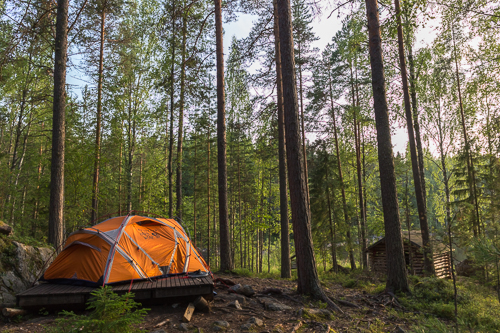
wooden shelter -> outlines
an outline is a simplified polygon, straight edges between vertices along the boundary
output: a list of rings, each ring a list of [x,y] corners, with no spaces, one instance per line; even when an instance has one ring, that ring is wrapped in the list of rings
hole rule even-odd
[[[424,265],[423,250],[421,232],[419,231],[403,231],[404,249],[406,265],[410,274],[422,276],[423,275]],[[445,244],[431,237],[431,241],[433,248],[433,258],[436,276],[440,278],[451,278],[451,260],[448,248]],[[383,273],[386,273],[386,254],[385,237],[376,242],[367,249],[369,266],[370,270]]]

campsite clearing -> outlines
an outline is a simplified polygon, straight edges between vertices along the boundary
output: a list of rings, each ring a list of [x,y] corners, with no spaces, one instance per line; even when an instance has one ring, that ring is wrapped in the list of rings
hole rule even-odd
[[[252,297],[246,297],[230,291],[224,283],[215,283],[216,294],[213,301],[212,312],[206,313],[195,311],[189,323],[182,323],[182,319],[189,302],[188,299],[175,307],[171,306],[178,303],[175,298],[161,305],[144,305],[151,308],[142,327],[148,332],[179,332],[185,329],[191,329],[195,333],[199,327],[204,332],[210,332],[216,329],[214,323],[229,324],[228,332],[243,332],[247,329],[257,332],[290,332],[301,322],[300,332],[327,332],[328,327],[337,332],[346,332],[356,329],[379,332],[393,331],[398,326],[406,330],[410,323],[393,315],[391,305],[385,306],[375,300],[374,296],[355,289],[348,289],[339,284],[327,282],[325,289],[332,298],[339,300],[339,304],[348,316],[342,316],[332,312],[326,316],[322,310],[324,304],[299,295],[295,291],[296,285],[295,281],[216,274],[215,278],[222,278],[243,285],[250,285],[257,293]],[[52,326],[57,316],[53,313],[42,315],[36,312],[25,318],[23,322],[6,324],[1,332],[45,332],[46,328]],[[236,300],[241,304],[242,310],[237,310],[229,305]]]

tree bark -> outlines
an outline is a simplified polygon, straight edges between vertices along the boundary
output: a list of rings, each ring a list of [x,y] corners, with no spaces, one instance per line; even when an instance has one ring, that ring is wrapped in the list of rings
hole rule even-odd
[[[197,212],[197,208],[196,203],[197,205],[196,194],[196,178],[197,170],[196,166],[197,156],[197,134],[195,130],[194,137],[194,152],[193,173],[193,215],[194,235],[194,239],[193,239],[195,247],[196,247],[197,237],[196,222]]]
[[[102,101],[102,92],[103,70],[104,51],[105,33],[106,6],[103,5],[101,16],[100,50],[98,75],[97,102],[96,129],[94,163],[94,170],[92,196],[91,221],[95,221],[98,217],[98,198],[99,184],[100,162],[101,138]]]
[[[239,229],[240,257],[240,267],[241,269],[244,265],[243,256],[243,250],[242,233],[243,235],[242,226],[242,218],[241,197],[241,177],[240,170],[241,172],[240,159],[240,133],[238,133],[238,158],[237,162],[238,164],[237,168],[238,178],[238,205],[239,225]],[[238,118],[238,125],[239,123],[239,116]],[[238,128],[240,128],[239,125]]]
[[[309,194],[308,173],[307,156],[306,147],[305,130],[304,117],[303,94],[303,83],[302,72],[301,45],[299,42],[298,49],[298,54],[299,64],[298,68],[299,76],[299,84],[300,106],[301,129],[302,135],[302,148],[304,164],[305,175],[306,181],[307,197],[308,202],[310,202]]]
[[[207,141],[207,265],[210,265],[210,252],[211,248],[210,245],[211,241],[210,230],[210,174],[211,170],[210,155],[210,148],[211,144],[210,139],[210,124],[208,124]]]
[[[54,81],[53,114],[52,147],[50,195],[49,212],[49,231],[48,240],[54,247],[59,252],[64,240],[64,172],[65,150],[65,121],[66,89],[65,91],[66,77],[67,45],[68,13],[69,0],[57,0],[56,34],[55,42]]]
[[[285,135],[282,86],[281,63],[280,43],[279,34],[279,21],[277,9],[277,0],[273,0],[274,12],[274,26],[275,48],[276,74],[277,96],[278,129],[279,169],[280,203],[281,250],[281,278],[291,278],[290,250],[289,232],[288,209],[288,193],[286,175],[286,148]]]
[[[418,161],[420,171],[421,181],[425,208],[426,206],[426,198],[427,200],[426,191],[425,171],[424,164],[424,156],[421,138],[421,136],[418,115],[418,107],[416,93],[416,85],[415,66],[413,56],[413,51],[412,47],[411,42],[408,41],[408,59],[410,74],[410,88],[411,102],[413,114],[413,122],[415,133]]]
[[[132,103],[132,88],[133,87],[129,86],[129,95],[128,118],[128,146],[129,150],[128,152],[127,189],[127,213],[130,213],[132,210],[132,189],[133,167],[133,160],[135,149],[136,129],[135,112],[133,112]]]
[[[406,63],[405,59],[403,33],[401,19],[401,12],[399,0],[394,0],[397,23],[399,60],[400,64],[403,90],[405,111],[406,117],[412,168],[419,219],[421,230],[424,255],[424,269],[428,275],[434,275],[433,254],[428,225],[427,215],[422,187],[421,178],[415,142],[414,130],[413,125],[413,121],[408,84]]]
[[[361,155],[361,150],[360,146],[361,144],[358,116],[359,108],[359,97],[357,85],[357,72],[356,75],[356,83],[352,82],[353,104],[353,122],[355,141],[356,163],[357,171],[358,193],[359,199],[360,221],[361,255],[361,264],[364,270],[368,268],[367,253],[366,254],[367,247],[367,243],[365,231],[366,225],[366,218],[364,204],[363,191],[362,178]],[[356,97],[354,97],[354,92],[356,92]],[[353,79],[351,72],[351,78]]]
[[[332,203],[330,197],[330,189],[328,184],[329,180],[328,171],[328,166],[326,169],[326,184],[327,182],[326,188],[327,200],[329,219],[330,232],[331,242],[332,268],[334,272],[338,272],[338,266],[336,254],[336,235],[335,224],[332,217]]]
[[[182,220],[182,173],[183,151],[183,127],[185,100],[185,89],[186,63],[186,52],[187,30],[187,14],[185,11],[183,14],[182,36],[181,61],[181,74],[179,110],[178,131],[177,159],[176,176],[176,216]]]
[[[387,276],[386,289],[393,292],[399,291],[404,292],[410,292],[409,288],[404,255],[396,187],[396,181],[391,138],[385,83],[379,18],[377,0],[365,0],[366,5],[369,36],[369,45],[370,61],[372,72],[372,84],[376,125],[377,131],[378,153],[382,201],[384,216],[387,262]]]
[[[122,120],[120,132],[120,143],[119,160],[118,181],[118,215],[121,216],[122,202],[122,169],[123,149],[123,136],[122,129],[124,125]]]
[[[171,59],[170,82],[170,114],[169,137],[168,162],[168,195],[169,199],[168,214],[169,218],[173,218],[173,154],[174,136],[173,132],[174,112],[174,89],[175,67],[175,24],[176,14],[175,1],[172,1],[172,26],[171,49]]]
[[[297,293],[308,294],[318,299],[325,301],[338,312],[344,312],[324,294],[319,282],[314,253],[311,230],[311,222],[303,157],[301,151],[299,112],[296,86],[291,11],[289,0],[277,0],[279,23],[279,28],[282,74],[282,80],[284,107],[285,128],[287,147],[287,161],[294,235],[297,263],[298,284]]]
[[[347,239],[349,256],[351,269],[355,270],[356,266],[354,259],[352,244],[351,233],[351,226],[348,213],[347,206],[345,191],[345,185],[343,179],[342,164],[341,162],[339,145],[337,131],[336,121],[333,103],[333,96],[332,79],[333,78],[329,77],[329,81],[330,97],[333,125],[335,145],[336,148],[338,173],[341,187],[341,191],[343,208],[345,224],[347,228],[346,237]],[[331,76],[330,71],[328,76]]]
[[[231,254],[228,217],[227,188],[227,170],[226,145],[225,101],[224,80],[223,34],[222,25],[221,0],[215,0],[216,43],[217,80],[217,131],[218,153],[218,181],[220,237],[220,259],[221,261],[220,270],[224,271],[233,269]]]

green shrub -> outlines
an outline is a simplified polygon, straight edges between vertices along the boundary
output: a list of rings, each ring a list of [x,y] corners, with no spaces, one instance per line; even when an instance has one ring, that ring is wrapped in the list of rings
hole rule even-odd
[[[417,298],[425,300],[429,302],[434,301],[439,301],[444,303],[453,302],[454,300],[454,291],[452,282],[446,279],[441,279],[434,277],[423,277],[425,278],[414,279],[412,280],[416,282],[413,289],[414,295]]]
[[[87,310],[93,310],[89,315],[77,315],[72,312],[64,311],[60,313],[63,317],[56,320],[56,326],[48,332],[61,333],[70,333],[74,332],[89,333],[128,333],[145,332],[137,327],[142,322],[149,309],[138,308],[141,304],[133,300],[134,294],[128,293],[120,296],[114,293],[109,285],[91,292],[92,297],[88,302]]]
[[[353,288],[357,286],[358,285],[358,281],[354,279],[348,279],[341,285],[345,288]]]

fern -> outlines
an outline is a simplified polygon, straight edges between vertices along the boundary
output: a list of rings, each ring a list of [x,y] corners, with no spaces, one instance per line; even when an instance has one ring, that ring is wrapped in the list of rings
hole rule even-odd
[[[87,315],[77,315],[71,311],[63,311],[59,314],[64,317],[56,320],[56,326],[48,332],[61,333],[70,333],[75,332],[88,333],[128,333],[145,332],[137,327],[142,322],[149,309],[142,308],[138,308],[141,304],[133,301],[134,293],[127,293],[120,296],[113,292],[109,286],[105,286],[90,293],[93,297],[87,302],[87,310],[91,310],[91,313]]]

